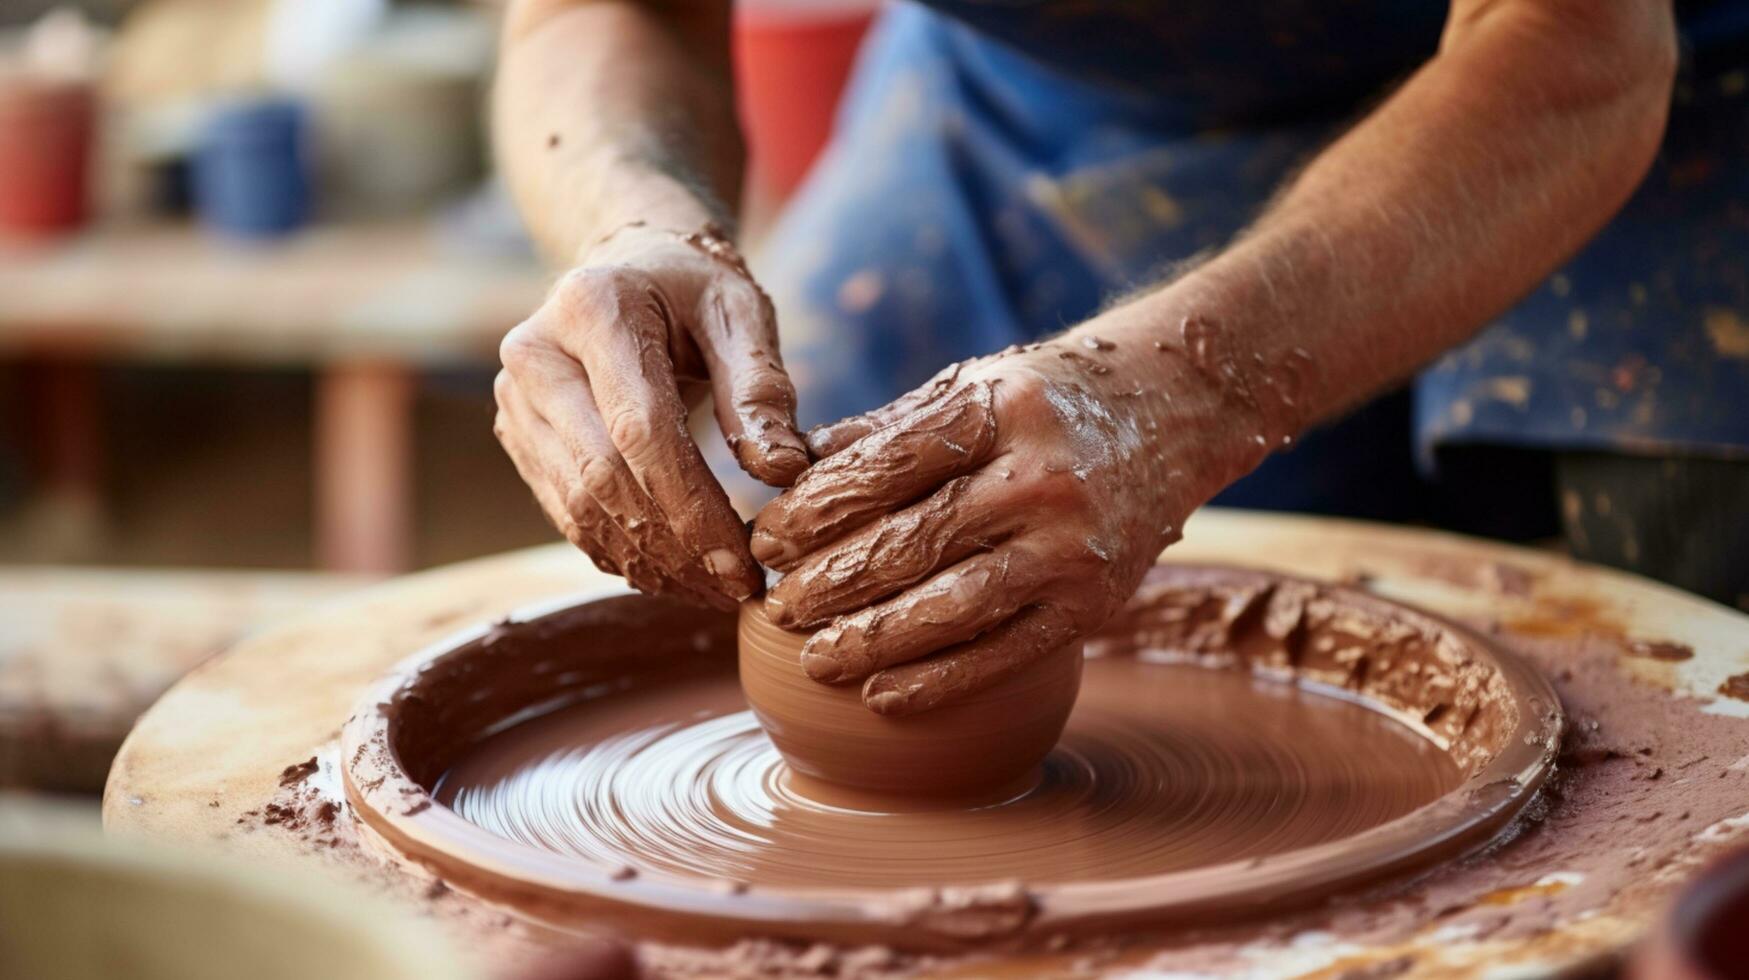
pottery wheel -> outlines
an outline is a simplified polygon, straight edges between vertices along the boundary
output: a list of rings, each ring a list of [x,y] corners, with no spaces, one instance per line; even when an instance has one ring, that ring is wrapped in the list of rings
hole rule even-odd
[[[1542,785],[1559,743],[1560,706],[1550,686],[1512,654],[1453,624],[1356,591],[1244,570],[1165,565],[1154,568],[1122,615],[1088,641],[1089,657],[1075,714],[1032,786],[985,805],[917,804],[889,797],[813,799],[790,786],[789,772],[738,696],[731,620],[642,595],[598,598],[474,630],[413,656],[363,696],[341,739],[348,794],[364,819],[397,849],[483,888],[538,894],[545,904],[652,935],[737,935],[751,927],[916,949],[1218,919],[1267,911],[1450,859],[1488,841]]]
[[[585,608],[634,599],[565,548],[544,549],[402,579],[262,633],[191,674],[146,715],[119,756],[104,799],[112,832],[212,842],[262,861],[309,861],[370,883],[440,917],[488,963],[563,941],[562,931],[608,924],[631,930],[657,975],[991,974],[1065,976],[1129,970],[1282,975],[1388,967],[1393,975],[1453,975],[1511,964],[1547,970],[1609,955],[1636,939],[1687,875],[1749,831],[1749,618],[1665,588],[1538,553],[1416,531],[1218,511],[1198,514],[1174,560],[1262,563],[1390,604],[1401,599],[1551,681],[1570,718],[1556,774],[1533,796],[1526,782],[1475,778],[1507,750],[1462,736],[1469,701],[1413,704],[1381,682],[1397,674],[1332,655],[1353,645],[1293,642],[1302,661],[1286,671],[1269,601],[1233,619],[1226,603],[1153,606],[1164,614],[1116,623],[1090,651],[1088,694],[1034,795],[970,817],[981,822],[1031,806],[1085,807],[1097,841],[1144,839],[1127,870],[1053,842],[1049,862],[981,882],[935,865],[883,868],[850,884],[802,843],[818,813],[786,805],[775,764],[743,717],[722,657],[730,624],[658,609],[674,645],[632,651],[673,668],[626,684],[545,667],[558,699],[533,705],[526,686],[484,683],[495,671],[451,677],[465,693],[399,712],[397,725],[428,726],[423,750],[393,754],[355,730],[414,675],[442,679],[441,656],[495,638],[496,655],[514,660],[519,630],[572,629]],[[1246,696],[1271,705],[1248,735],[1217,750],[1136,735],[1132,717],[1095,692],[1143,693],[1152,678],[1171,678],[1181,731],[1218,717],[1207,704]],[[1305,895],[1285,886],[1306,879],[1304,860],[1431,812],[1456,830],[1429,853],[1399,842],[1369,867],[1341,861]],[[1295,783],[1298,746],[1271,737],[1267,719],[1279,715],[1365,741],[1368,755]],[[1216,787],[1210,773],[1235,770],[1300,791],[1277,804],[1310,812],[1352,794],[1352,824],[1286,821],[1279,839],[1245,816],[1268,791],[1242,779]],[[1232,911],[1205,922],[1157,900],[1138,910],[1134,896],[1232,882]],[[980,951],[971,959],[855,945],[890,928],[901,942],[921,926]],[[657,789],[666,780],[692,780],[687,806],[710,799],[711,820],[663,808]],[[680,769],[642,780],[635,757],[676,738],[707,749],[660,753]],[[558,792],[534,801],[488,755],[514,769],[542,768]],[[1126,783],[1120,759],[1153,758],[1177,780]],[[1101,783],[1172,804],[1150,808],[1098,802]],[[798,860],[760,850],[780,825],[794,831]],[[979,831],[961,839],[995,868],[1008,858]],[[659,828],[678,835],[665,863],[644,853]],[[454,833],[485,841],[466,862],[447,854]],[[650,714],[655,697],[693,702],[684,718]],[[1252,638],[1235,649],[1211,639],[1223,621]],[[1241,830],[1255,857],[1229,859],[1222,843]],[[904,828],[914,813],[839,816]],[[1254,907],[1260,893],[1285,897],[1281,906]],[[608,823],[600,799],[624,801]],[[1200,909],[1221,907],[1204,889]],[[1525,746],[1537,761],[1552,747]]]
[[[589,701],[526,723],[468,752],[440,781],[435,798],[471,823],[542,851],[647,873],[774,885],[900,888],[1013,880],[1042,883],[1116,879],[1248,860],[1351,837],[1442,797],[1463,778],[1436,744],[1375,710],[1231,672],[1112,659],[1090,663],[1072,725],[1031,788],[1004,802],[963,810],[869,800],[865,810],[818,801],[788,785],[787,769],[741,700],[733,678],[707,679]],[[1260,722],[1236,728],[1234,715]]]

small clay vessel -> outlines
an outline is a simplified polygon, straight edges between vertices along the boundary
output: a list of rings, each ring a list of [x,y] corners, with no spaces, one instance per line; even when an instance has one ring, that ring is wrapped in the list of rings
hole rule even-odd
[[[65,232],[83,224],[89,214],[90,161],[97,136],[95,96],[89,85],[0,75],[0,229],[28,235]]]
[[[800,664],[800,651],[809,634],[780,629],[766,617],[761,599],[742,603],[738,636],[740,683],[755,716],[792,770],[793,784],[802,791],[844,789],[877,796],[947,799],[959,802],[992,801],[1025,791],[1036,777],[1038,766],[1059,738],[1079,692],[1083,656],[1079,641],[1042,657],[987,691],[905,718],[884,717],[870,710],[861,702],[861,684],[828,685],[809,679]],[[851,802],[846,796],[835,794],[834,802]]]

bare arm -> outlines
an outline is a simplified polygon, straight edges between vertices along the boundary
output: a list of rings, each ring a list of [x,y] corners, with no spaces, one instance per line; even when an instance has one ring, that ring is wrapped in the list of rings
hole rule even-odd
[[[804,649],[804,667],[819,681],[864,680],[864,703],[886,714],[917,712],[994,683],[1043,653],[1096,629],[1126,600],[1160,549],[1175,540],[1187,514],[1309,425],[1365,398],[1472,334],[1539,281],[1606,222],[1640,181],[1660,141],[1675,64],[1670,0],[1456,0],[1439,53],[1375,111],[1313,161],[1243,237],[1199,268],[1091,319],[1062,337],[958,365],[888,407],[815,431],[809,441],[824,458],[757,518],[752,551],[787,574],[768,596],[767,609],[782,626],[823,626]]]
[[[544,248],[567,263],[609,231],[634,221],[687,231],[712,221],[728,227],[741,180],[743,152],[734,109],[729,56],[729,3],[722,0],[522,0],[511,5],[504,28],[502,68],[494,89],[494,135],[499,161],[525,219]]]
[[[733,248],[726,204],[739,191],[742,157],[730,86],[727,0],[520,0],[507,15],[502,65],[495,92],[495,138],[500,159],[523,216],[543,246],[569,268],[541,308],[505,336],[496,386],[498,436],[551,521],[602,567],[650,593],[671,593],[724,608],[760,590],[763,576],[748,550],[747,532],[687,431],[685,390],[708,381],[720,427],[742,468],[768,483],[787,486],[808,462],[794,419],[795,395],[778,353],[774,311]]]
[[[1381,107],[1313,161],[1241,240],[1206,265],[1166,288],[1115,313],[1114,331],[1179,344],[1184,317],[1202,316],[1232,338],[1234,357],[1261,356],[1266,376],[1254,382],[1270,436],[1288,435],[1377,391],[1466,339],[1525,294],[1602,227],[1641,181],[1661,141],[1675,66],[1675,40],[1669,0],[1631,0],[1601,4],[1577,0],[1459,0],[1454,6],[1439,53]],[[1297,362],[1296,347],[1312,353],[1297,406],[1270,404],[1267,369]]]

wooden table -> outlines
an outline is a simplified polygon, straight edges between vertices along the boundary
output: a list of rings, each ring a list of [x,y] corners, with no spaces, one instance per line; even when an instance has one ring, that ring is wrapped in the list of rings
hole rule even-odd
[[[361,226],[319,226],[277,243],[239,243],[187,226],[113,227],[52,243],[0,242],[0,356],[37,359],[52,366],[42,377],[52,432],[45,466],[51,492],[91,497],[99,473],[92,365],[102,361],[173,365],[290,366],[316,370],[315,454],[318,561],[330,569],[358,572],[393,572],[407,567],[411,550],[411,409],[414,375],[420,368],[496,364],[498,339],[538,304],[548,279],[533,263],[462,255],[423,223]]]

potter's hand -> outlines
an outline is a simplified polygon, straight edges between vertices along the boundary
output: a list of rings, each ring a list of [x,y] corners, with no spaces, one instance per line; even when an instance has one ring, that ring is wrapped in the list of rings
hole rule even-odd
[[[835,683],[863,680],[866,706],[888,716],[919,712],[995,684],[1036,658],[1096,629],[1126,601],[1159,551],[1175,538],[1188,512],[1262,455],[1237,448],[1230,426],[1195,425],[1221,414],[1220,386],[1173,351],[1142,341],[1113,342],[1088,329],[956,366],[886,408],[812,432],[809,446],[823,459],[757,517],[752,542],[754,556],[787,574],[768,593],[765,610],[777,625],[799,629],[825,624],[803,648],[803,666],[814,680]]]
[[[763,576],[749,554],[745,528],[689,435],[682,386],[709,384],[720,426],[743,469],[764,482],[785,487],[808,465],[807,452],[794,423],[795,392],[780,362],[772,307],[731,245],[712,228],[684,235],[635,224],[623,227],[586,251],[582,265],[564,276],[538,312],[507,334],[501,348],[503,368],[496,380],[496,433],[553,524],[603,568],[648,593],[674,593],[725,609],[760,590]]]

